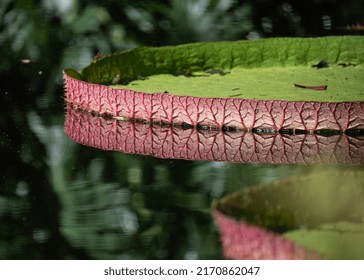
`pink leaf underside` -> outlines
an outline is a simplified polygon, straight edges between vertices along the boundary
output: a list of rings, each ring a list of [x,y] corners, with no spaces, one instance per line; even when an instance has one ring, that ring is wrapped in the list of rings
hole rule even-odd
[[[364,102],[319,102],[264,100],[251,100],[232,98],[203,98],[188,96],[178,96],[164,93],[150,94],[124,89],[116,89],[101,85],[93,84],[75,79],[65,74],[66,89],[65,96],[65,101],[90,112],[143,120],[150,122],[158,122],[172,124],[180,124],[185,123],[193,126],[202,125],[215,128],[230,127],[235,129],[248,131],[259,128],[272,130],[291,129],[303,130],[309,132],[324,129],[343,131],[350,129],[364,129]]]
[[[292,163],[296,164],[329,163],[364,164],[364,141],[341,134],[328,137],[312,134],[287,135],[278,133],[270,134],[260,134],[242,131],[234,132],[224,132],[220,130],[211,130],[183,129],[179,127],[154,125],[102,118],[74,108],[68,104],[65,125],[65,132],[72,139],[81,144],[107,150],[119,151],[125,153],[151,155],[160,158],[236,162],[281,164]]]
[[[223,250],[223,254],[226,259],[239,259],[262,260],[279,260],[302,259],[318,259],[320,258],[319,254],[309,251],[278,234],[272,232],[260,227],[246,223],[243,221],[236,221],[215,210],[213,213],[214,218],[219,230]]]

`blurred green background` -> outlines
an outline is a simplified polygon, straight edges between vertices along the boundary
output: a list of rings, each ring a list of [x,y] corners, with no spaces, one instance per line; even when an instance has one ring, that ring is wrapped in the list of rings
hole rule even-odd
[[[209,212],[212,199],[244,186],[272,181],[296,172],[301,173],[309,167],[236,164],[163,160],[142,156],[107,152],[77,145],[65,136],[63,130],[64,110],[62,69],[68,67],[78,69],[89,64],[97,53],[106,54],[121,50],[147,45],[159,46],[201,41],[236,40],[283,36],[314,36],[363,34],[364,2],[360,0],[344,1],[325,0],[291,1],[248,0],[244,1],[222,0],[151,1],[105,0],[99,5],[97,1],[57,0],[0,0],[0,88],[1,116],[0,148],[1,158],[0,194],[0,259],[100,259],[111,258],[172,259],[221,258],[218,234]]]

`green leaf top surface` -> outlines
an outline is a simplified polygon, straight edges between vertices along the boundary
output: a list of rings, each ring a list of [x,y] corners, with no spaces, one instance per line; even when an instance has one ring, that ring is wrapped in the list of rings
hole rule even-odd
[[[113,54],[96,61],[83,69],[81,73],[82,80],[92,83],[107,85],[149,93],[159,93],[166,92],[178,95],[189,95],[201,97],[233,97],[249,99],[271,100],[312,101],[364,101],[364,36],[347,36],[345,37],[298,38],[284,38],[264,39],[253,41],[220,42],[212,43],[196,43],[177,46],[159,47],[145,47]],[[293,87],[294,83],[309,86],[328,85],[327,91],[317,91]],[[329,67],[318,69],[312,66],[322,61],[328,62]]]
[[[239,68],[234,68],[228,73],[224,75],[215,74],[211,75],[201,72],[196,72],[193,77],[188,77],[181,75],[177,77],[169,74],[154,75],[144,80],[135,80],[127,85],[120,85],[115,87],[120,88],[125,88],[143,92],[157,93],[166,92],[181,96],[188,95],[200,97],[229,97],[251,99],[268,100],[272,99],[279,100],[302,101],[306,100],[313,101],[326,101],[331,102],[354,101],[364,100],[364,66],[349,67],[343,68],[339,66],[321,69],[313,69],[310,67],[301,66],[293,67],[284,67],[256,68],[249,69]],[[327,90],[323,91],[310,90],[294,87],[294,83],[308,86],[327,85]]]
[[[360,260],[364,258],[364,223],[342,222],[327,224],[315,229],[302,229],[289,232],[284,235],[288,239],[292,240],[297,244],[306,248],[306,249],[313,250],[320,253],[324,258],[335,259],[358,259]]]

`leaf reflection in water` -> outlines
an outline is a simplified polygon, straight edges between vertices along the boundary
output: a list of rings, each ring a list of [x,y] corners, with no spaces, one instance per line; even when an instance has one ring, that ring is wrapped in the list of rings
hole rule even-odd
[[[211,130],[185,129],[180,127],[146,124],[100,117],[67,106],[65,129],[66,134],[77,143],[101,149],[119,151],[124,153],[149,155],[160,158],[192,160],[202,160],[249,163],[286,164],[324,164],[329,163],[364,164],[364,142],[361,137],[350,137],[344,134],[323,135],[315,134],[285,134],[276,132],[258,133],[239,131],[228,132],[219,130]]]

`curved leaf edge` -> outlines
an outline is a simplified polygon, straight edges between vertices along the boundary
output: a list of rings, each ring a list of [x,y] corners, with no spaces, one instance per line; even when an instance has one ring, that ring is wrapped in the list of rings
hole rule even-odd
[[[310,65],[323,60],[331,64],[343,63],[364,64],[364,36],[330,36],[315,38],[271,38],[256,40],[228,41],[222,42],[193,43],[174,46],[154,47],[141,47],[111,54],[95,61],[81,70],[82,80],[98,84],[110,85],[117,75],[122,79],[136,79],[140,76],[146,77],[151,75],[171,73],[175,71],[203,71],[211,69],[231,70],[236,67],[247,68],[254,68],[278,66],[283,67],[289,66]]]

